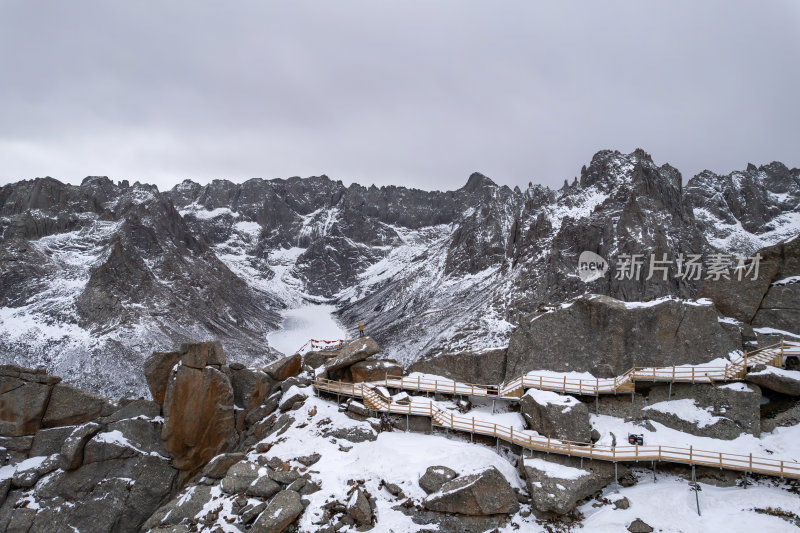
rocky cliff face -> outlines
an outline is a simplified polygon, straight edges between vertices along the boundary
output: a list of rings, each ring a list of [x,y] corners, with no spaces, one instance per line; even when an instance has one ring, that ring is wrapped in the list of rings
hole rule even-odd
[[[665,254],[673,261],[679,254],[721,252],[747,254],[797,233],[800,214],[800,171],[775,163],[722,177],[706,171],[682,185],[681,173],[669,165],[657,165],[646,152],[638,150],[630,154],[599,151],[574,183],[555,191],[535,184],[523,191],[499,186],[482,174],[473,174],[462,189],[444,192],[342,184],[324,176],[201,185],[186,181],[163,193],[152,186],[91,177],[76,187],[48,178],[20,182],[0,188],[0,348],[8,362],[45,367],[69,380],[113,396],[132,395],[146,388],[137,370],[146,354],[194,338],[220,338],[232,360],[247,363],[279,357],[266,346],[265,335],[279,326],[281,309],[298,305],[304,298],[327,299],[337,305],[339,320],[348,325],[362,320],[386,348],[385,355],[406,364],[431,355],[504,347],[520,315],[591,292],[633,302],[662,296],[695,297],[699,283],[677,279],[619,280],[612,273],[586,284],[576,274],[577,258],[584,250],[598,253],[613,267],[622,254]],[[775,289],[769,309],[783,309],[787,304]]]

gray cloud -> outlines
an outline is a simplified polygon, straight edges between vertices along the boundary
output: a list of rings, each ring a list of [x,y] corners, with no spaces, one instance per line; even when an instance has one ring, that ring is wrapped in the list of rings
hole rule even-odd
[[[187,177],[198,180],[325,174],[348,183],[400,184],[430,189],[459,188],[476,169],[512,187],[532,181],[556,186],[577,174],[594,152],[605,147],[629,151],[639,146],[690,176],[705,168],[724,172],[774,160],[800,167],[800,104],[800,49],[796,41],[800,9],[792,0],[758,3],[724,1],[651,3],[627,2],[376,2],[369,1],[321,2],[27,2],[11,0],[0,7],[0,184],[45,175],[75,182],[90,174],[157,183],[163,189]]]

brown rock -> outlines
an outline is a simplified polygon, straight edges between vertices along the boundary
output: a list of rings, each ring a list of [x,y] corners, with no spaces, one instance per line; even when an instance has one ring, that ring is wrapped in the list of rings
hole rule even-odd
[[[423,500],[423,506],[427,509],[433,511],[471,515],[484,515],[516,513],[520,508],[515,494],[509,483],[495,467],[491,467],[480,472],[470,475],[459,477],[443,484],[438,492],[432,494]]]
[[[159,403],[163,403],[170,374],[173,368],[181,358],[181,352],[153,352],[153,354],[144,361],[144,374],[153,399]]]
[[[236,436],[234,414],[233,389],[226,375],[213,367],[199,369],[181,365],[168,385],[163,407],[165,421],[163,426],[162,435],[167,451],[173,455],[173,466],[181,470],[193,472],[200,468],[213,457],[225,451],[235,443]]]
[[[300,373],[302,361],[302,358],[300,354],[294,354],[278,360],[265,367],[264,366],[264,371],[271,375],[273,379],[280,381],[296,376]]]
[[[233,388],[235,404],[247,411],[261,404],[264,399],[271,393],[274,382],[266,372],[256,369],[242,368],[231,373],[231,383]]]
[[[376,341],[370,337],[363,337],[352,341],[347,345],[337,351],[336,357],[328,359],[321,368],[317,370],[317,375],[323,378],[327,377],[329,373],[347,367],[364,360],[380,351],[380,347]]]
[[[402,377],[403,371],[402,367],[397,361],[390,359],[376,360],[372,359],[368,359],[354,364],[349,367],[351,378],[353,382],[369,382],[383,380],[387,377]]]
[[[184,365],[194,368],[201,369],[207,365],[218,366],[224,365],[226,360],[221,343],[218,341],[206,341],[208,342],[185,343],[181,345],[181,351],[182,355],[181,360]]]
[[[0,375],[0,435],[7,436],[33,435],[41,425],[41,420],[51,392],[52,387],[41,383],[29,381],[20,378],[7,375]],[[14,374],[9,371],[5,374]],[[21,375],[18,371],[15,375]]]
[[[43,427],[54,427],[76,425],[82,424],[103,416],[108,416],[116,409],[108,399],[69,385],[57,384],[53,389],[42,423]]]

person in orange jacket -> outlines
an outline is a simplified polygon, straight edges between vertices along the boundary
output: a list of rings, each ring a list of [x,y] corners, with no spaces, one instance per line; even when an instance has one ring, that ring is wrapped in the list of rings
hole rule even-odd
[[[360,321],[358,325],[359,333],[359,337],[363,337],[364,335],[364,325],[363,321]]]

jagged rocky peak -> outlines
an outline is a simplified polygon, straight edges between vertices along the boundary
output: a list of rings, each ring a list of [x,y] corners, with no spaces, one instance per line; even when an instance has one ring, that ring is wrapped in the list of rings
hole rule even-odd
[[[479,172],[475,172],[470,175],[465,186],[460,189],[466,192],[475,192],[482,189],[491,188],[496,188],[497,184],[492,180],[490,178]]]
[[[800,169],[789,169],[781,163],[775,162],[757,168],[750,163],[745,171],[735,171],[723,176],[706,170],[687,182],[686,193],[693,203],[701,231],[707,234],[712,245],[723,252],[750,253],[756,249],[773,243],[797,233],[797,207],[800,203]]]

